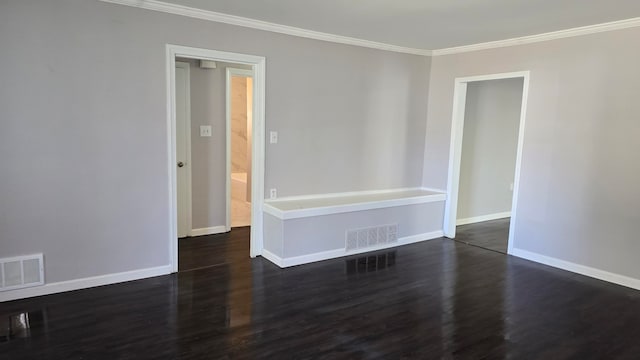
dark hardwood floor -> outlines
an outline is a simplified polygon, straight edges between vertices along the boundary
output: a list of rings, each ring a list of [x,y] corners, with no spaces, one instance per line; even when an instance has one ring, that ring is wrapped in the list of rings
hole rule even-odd
[[[202,262],[192,262],[199,269],[166,276],[0,304],[0,320],[22,312],[30,312],[33,320],[30,335],[0,342],[0,359],[504,359],[638,359],[640,355],[640,292],[446,239],[439,239],[354,258],[342,258],[282,270],[262,258],[250,259],[245,255],[217,266],[201,267]]]
[[[506,218],[504,219],[494,220],[471,224],[457,226],[455,240],[466,244],[483,248],[507,254],[510,218]]]
[[[227,233],[194,237],[190,237],[178,239],[178,252],[179,256],[178,263],[179,271],[187,271],[205,267],[244,262],[249,255],[250,227],[238,227]]]

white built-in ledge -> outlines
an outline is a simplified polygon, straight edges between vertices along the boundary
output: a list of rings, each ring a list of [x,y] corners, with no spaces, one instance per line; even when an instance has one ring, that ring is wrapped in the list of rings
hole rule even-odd
[[[444,192],[422,189],[398,189],[396,190],[387,190],[319,195],[297,196],[265,201],[263,208],[264,212],[283,220],[334,214],[392,207],[435,202],[447,200]]]

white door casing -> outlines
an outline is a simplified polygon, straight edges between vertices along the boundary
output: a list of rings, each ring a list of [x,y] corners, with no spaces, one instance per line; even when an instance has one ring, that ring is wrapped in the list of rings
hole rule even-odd
[[[253,100],[252,105],[253,122],[252,129],[251,198],[251,214],[252,222],[250,240],[250,256],[255,257],[261,255],[263,250],[263,218],[262,209],[264,201],[265,141],[265,123],[266,59],[260,56],[241,54],[198,48],[167,44],[166,49],[167,132],[168,202],[169,221],[167,233],[167,242],[172,272],[178,272],[177,211],[177,199],[176,122],[176,100],[175,95],[176,57],[191,59],[200,59],[251,65],[253,73]]]
[[[444,221],[443,228],[445,236],[449,238],[455,238],[456,230],[457,206],[459,186],[465,111],[467,88],[467,84],[471,82],[517,78],[523,78],[522,100],[520,118],[513,193],[507,253],[512,254],[515,241],[515,230],[519,190],[523,143],[524,138],[530,74],[529,70],[517,72],[484,75],[458,78],[454,79],[454,100],[453,104],[449,158],[447,193],[447,199],[445,205]]]
[[[191,172],[190,109],[190,67],[189,63],[183,62],[176,62],[175,71],[176,123],[176,157],[177,185],[177,212],[178,218],[177,237],[182,238],[190,235],[192,227],[191,220],[192,203],[191,194]]]

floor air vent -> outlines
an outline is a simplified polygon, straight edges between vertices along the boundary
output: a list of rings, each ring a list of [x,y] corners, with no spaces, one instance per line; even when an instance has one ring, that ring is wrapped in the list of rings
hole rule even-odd
[[[347,251],[368,248],[397,242],[397,232],[398,224],[393,224],[391,225],[386,225],[366,228],[346,230],[346,242],[345,247]]]
[[[43,254],[36,254],[34,255],[23,256],[17,257],[0,259],[0,291],[4,291],[36,286],[44,284]]]

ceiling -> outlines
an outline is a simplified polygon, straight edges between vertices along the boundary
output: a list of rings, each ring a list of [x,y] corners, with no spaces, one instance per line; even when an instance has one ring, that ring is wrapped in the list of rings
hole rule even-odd
[[[411,48],[432,50],[507,39],[632,18],[640,16],[640,1],[636,0],[315,0],[163,0],[171,3],[311,30]]]

